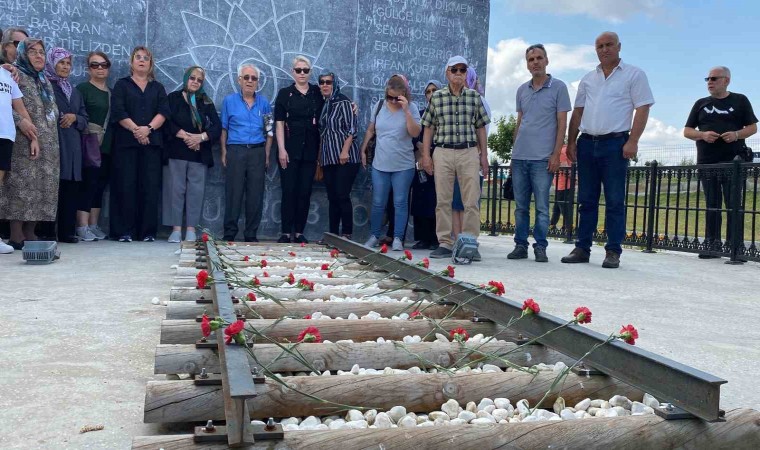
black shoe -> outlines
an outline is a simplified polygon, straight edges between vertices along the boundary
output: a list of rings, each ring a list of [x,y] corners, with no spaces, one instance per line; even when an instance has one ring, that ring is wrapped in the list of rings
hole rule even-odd
[[[412,249],[428,249],[430,248],[430,244],[428,242],[420,240],[412,246]]]
[[[308,244],[309,242],[303,234],[301,234],[296,237],[295,238],[293,242],[297,243],[301,243]]]
[[[528,258],[528,253],[527,248],[521,245],[517,245],[512,252],[507,255],[507,258],[512,260],[519,259],[524,259]]]
[[[245,238],[245,242],[247,242],[256,243],[260,241],[255,236],[253,237],[247,237]]]
[[[289,235],[283,234],[278,240],[277,242],[280,243],[291,243],[291,240]]]
[[[534,250],[535,261],[538,262],[547,262],[549,261],[546,253],[546,249],[542,247],[535,247]]]
[[[75,244],[79,242],[79,240],[77,237],[73,236],[69,236],[58,240],[58,242],[63,243]]]
[[[435,242],[430,244],[429,249],[434,251],[435,250],[439,248],[439,243]]]
[[[561,261],[563,263],[588,263],[589,261],[590,253],[580,248],[576,247],[569,255],[562,258]]]
[[[618,268],[620,263],[620,255],[612,251],[606,251],[606,256],[601,267],[606,268]]]
[[[450,258],[452,255],[452,250],[446,248],[441,246],[439,246],[436,250],[432,251],[429,256],[431,258]]]
[[[26,241],[18,242],[17,242],[9,240],[7,244],[14,248],[16,250],[22,250],[24,246],[24,242]]]
[[[132,237],[129,235],[124,235],[120,237],[119,237],[118,241],[121,242],[132,242]]]
[[[722,257],[720,256],[708,253],[700,253],[698,256],[699,259],[718,259]]]
[[[143,242],[153,242],[155,241],[155,237],[153,236],[148,235],[143,238]]]
[[[226,235],[224,235],[222,239],[224,241],[230,242],[234,242],[235,238],[234,236]]]

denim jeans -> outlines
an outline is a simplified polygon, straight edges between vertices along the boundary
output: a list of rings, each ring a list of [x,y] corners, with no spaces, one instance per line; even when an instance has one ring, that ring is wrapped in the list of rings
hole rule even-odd
[[[516,204],[515,217],[516,226],[514,239],[517,246],[529,247],[528,238],[530,223],[530,210],[531,196],[535,197],[535,205],[536,215],[533,233],[536,243],[534,247],[545,248],[549,245],[546,237],[549,225],[549,192],[555,175],[548,171],[548,159],[543,160],[511,160],[511,171]]]
[[[395,210],[394,225],[394,238],[403,239],[408,219],[409,208],[408,207],[410,187],[416,172],[415,168],[393,172],[385,172],[373,168],[371,171],[373,192],[372,197],[372,205],[370,219],[371,231],[372,235],[379,238],[381,235],[382,221],[388,198],[391,186],[393,190],[393,202]]]
[[[626,232],[626,201],[625,197],[626,181],[629,161],[623,157],[622,149],[628,136],[599,141],[584,138],[580,138],[577,143],[579,220],[576,247],[590,252],[594,232],[597,230],[599,201],[602,188],[604,189],[607,242],[605,249],[621,255],[622,251],[621,244]]]

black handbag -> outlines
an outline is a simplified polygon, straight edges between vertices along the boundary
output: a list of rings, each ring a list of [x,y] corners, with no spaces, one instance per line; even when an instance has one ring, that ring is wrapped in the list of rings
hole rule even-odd
[[[502,185],[502,198],[508,200],[515,200],[514,192],[513,187],[512,177],[513,176],[509,175]]]
[[[740,156],[745,162],[749,162],[749,163],[753,162],[754,158],[754,154],[751,148],[747,146],[745,145],[747,144],[742,144],[742,145],[738,151],[738,156]]]

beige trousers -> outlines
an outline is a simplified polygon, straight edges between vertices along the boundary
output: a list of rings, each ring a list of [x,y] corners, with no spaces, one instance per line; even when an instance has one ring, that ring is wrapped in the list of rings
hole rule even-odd
[[[436,213],[436,232],[440,245],[445,248],[451,249],[453,245],[451,236],[452,228],[452,202],[455,179],[458,179],[464,207],[463,226],[463,233],[478,237],[480,229],[480,213],[479,204],[481,192],[479,171],[480,167],[480,160],[478,148],[472,147],[465,149],[450,149],[438,147],[434,150],[433,156],[436,193],[437,198]]]

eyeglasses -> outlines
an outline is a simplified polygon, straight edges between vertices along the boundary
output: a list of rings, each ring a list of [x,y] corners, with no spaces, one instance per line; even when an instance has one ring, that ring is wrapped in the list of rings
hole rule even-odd
[[[391,102],[398,102],[400,98],[401,97],[396,96],[392,96],[386,95],[385,100]]]
[[[456,74],[458,73],[462,74],[466,74],[467,70],[467,69],[465,66],[464,68],[460,67],[459,68],[455,67],[452,67],[449,69],[452,74]]]
[[[190,81],[197,82],[202,84],[204,80],[202,77],[190,76],[188,80]]]
[[[293,71],[297,74],[309,74],[310,72],[310,68],[293,68]]]
[[[239,77],[245,81],[258,81],[259,79],[257,76],[253,75],[243,75]]]
[[[30,56],[35,56],[33,55],[41,56],[45,57],[45,52],[42,50],[28,50],[27,53]]]
[[[333,80],[323,79],[322,79],[318,81],[319,85],[333,85]]]
[[[151,57],[147,55],[135,55],[134,58],[134,60],[147,62],[151,60]]]
[[[704,80],[705,82],[712,81],[714,81],[713,82],[723,78],[728,78],[725,76],[714,76],[710,77],[705,77]]]
[[[89,68],[92,69],[105,69],[110,68],[111,64],[107,62],[93,62],[89,63]]]
[[[22,42],[18,40],[15,40],[13,41],[12,42],[15,47],[19,47],[17,46]]]
[[[431,94],[437,91],[437,89],[433,88],[431,89],[427,89],[425,92],[425,94]]]

